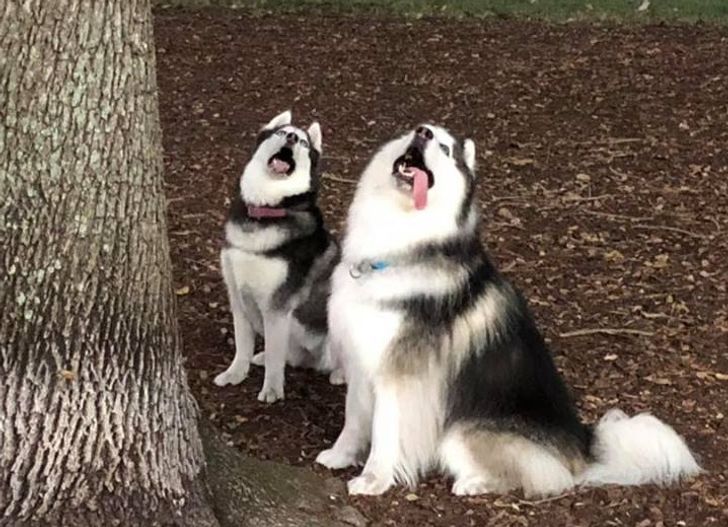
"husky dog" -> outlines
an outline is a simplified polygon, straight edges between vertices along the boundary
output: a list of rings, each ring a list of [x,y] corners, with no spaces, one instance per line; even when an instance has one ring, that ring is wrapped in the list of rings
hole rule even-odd
[[[331,273],[339,259],[339,248],[325,228],[321,213],[316,204],[316,195],[319,181],[318,164],[322,149],[322,134],[318,123],[313,123],[306,131],[291,125],[291,111],[275,116],[259,133],[254,154],[246,166],[237,187],[225,227],[225,245],[221,252],[221,266],[233,316],[235,336],[235,357],[229,368],[214,379],[216,385],[238,384],[247,376],[250,362],[265,366],[264,384],[258,396],[259,401],[272,402],[284,398],[284,369],[286,363],[331,371],[333,366],[328,351],[326,305],[330,290]],[[265,352],[252,357],[256,333],[264,336]],[[331,382],[337,382],[339,375],[333,372]]]
[[[329,337],[341,352],[348,385],[344,427],[333,447],[320,453],[316,461],[332,469],[355,464],[369,451],[363,472],[348,483],[350,494],[381,494],[398,481],[412,485],[431,468],[439,468],[454,477],[453,494],[468,495],[522,488],[526,496],[557,494],[578,484],[669,482],[701,471],[687,446],[672,428],[646,413],[630,418],[618,410],[610,410],[595,427],[583,425],[521,294],[498,273],[479,242],[474,194],[475,147],[472,141],[457,142],[445,129],[425,124],[383,146],[364,170],[350,210],[341,262],[334,271],[329,309]]]

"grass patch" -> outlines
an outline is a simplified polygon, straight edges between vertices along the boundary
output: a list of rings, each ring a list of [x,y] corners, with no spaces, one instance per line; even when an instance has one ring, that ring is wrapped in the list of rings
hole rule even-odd
[[[667,21],[728,23],[728,0],[651,0],[648,8],[642,12],[637,10],[643,0],[155,0],[156,5],[212,6],[249,8],[254,10],[300,12],[313,10],[317,12],[372,12],[382,14],[394,13],[400,15],[416,17],[429,16],[478,17],[499,16],[509,16],[557,21],[580,20],[610,20],[636,22],[648,22]]]

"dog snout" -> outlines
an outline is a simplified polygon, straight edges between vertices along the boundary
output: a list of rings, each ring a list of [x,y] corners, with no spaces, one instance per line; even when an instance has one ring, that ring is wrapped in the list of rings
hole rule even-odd
[[[416,136],[418,136],[424,140],[424,141],[428,141],[434,138],[433,133],[428,127],[425,126],[421,126],[416,129]]]
[[[289,132],[286,136],[286,143],[292,146],[295,145],[298,141],[299,140],[297,135],[293,132]]]
[[[415,131],[415,135],[412,144],[415,147],[423,151],[426,145],[434,136],[432,131],[428,128],[424,126],[419,126]]]

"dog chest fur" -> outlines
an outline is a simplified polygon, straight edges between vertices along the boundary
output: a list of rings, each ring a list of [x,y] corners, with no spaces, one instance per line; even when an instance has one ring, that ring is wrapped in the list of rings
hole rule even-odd
[[[353,359],[370,376],[374,374],[381,364],[387,349],[398,333],[402,323],[401,312],[382,309],[375,297],[371,296],[367,282],[373,277],[352,278],[346,265],[341,263],[334,272],[334,291],[329,302],[329,326],[331,339],[338,343],[345,343],[345,351],[344,364]]]
[[[264,255],[243,251],[236,248],[224,248],[225,257],[229,258],[236,283],[240,289],[238,293],[244,298],[253,298],[261,311],[267,311],[271,298],[271,291],[275,291],[285,280],[287,275],[287,265],[283,260],[271,258]]]

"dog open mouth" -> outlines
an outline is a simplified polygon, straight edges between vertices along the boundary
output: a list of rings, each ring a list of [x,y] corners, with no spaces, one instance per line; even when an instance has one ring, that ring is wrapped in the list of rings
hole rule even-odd
[[[293,156],[293,151],[287,147],[283,147],[269,159],[268,166],[273,173],[277,175],[290,175],[295,169],[295,162]]]
[[[426,167],[421,149],[411,145],[404,154],[395,160],[393,167],[393,175],[397,180],[401,186],[409,189],[413,197],[415,208],[422,211],[427,205],[427,195],[428,191],[434,184],[434,177],[431,171]]]

